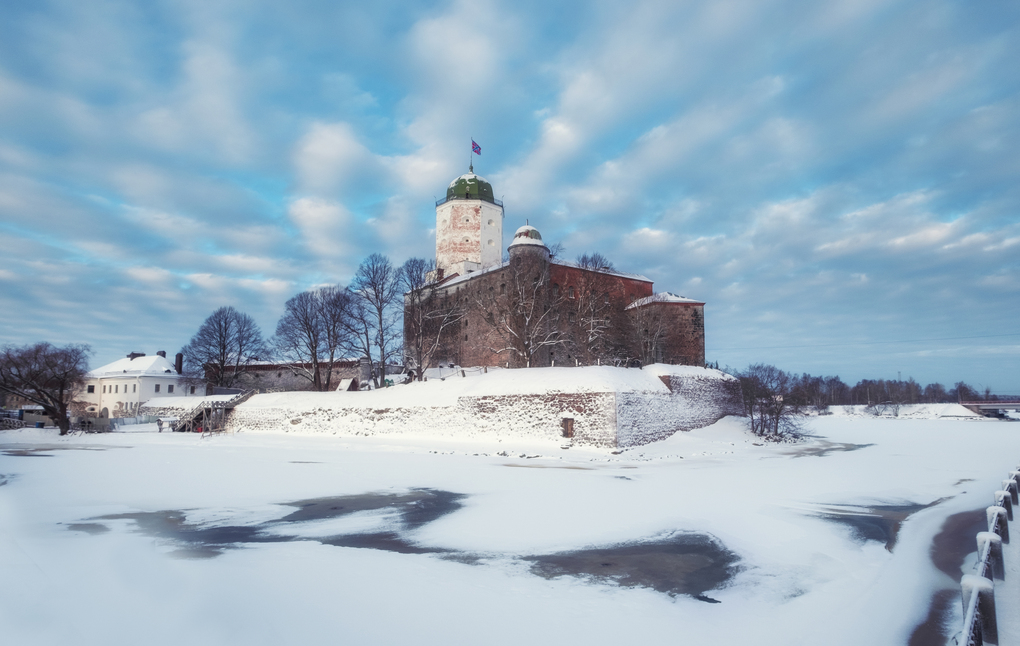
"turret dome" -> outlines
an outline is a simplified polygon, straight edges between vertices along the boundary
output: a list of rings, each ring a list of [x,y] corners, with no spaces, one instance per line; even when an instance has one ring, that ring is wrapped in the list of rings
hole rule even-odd
[[[541,252],[548,260],[549,250],[543,241],[541,235],[537,229],[529,225],[524,225],[517,230],[511,243],[508,248],[508,252],[513,256],[520,252],[527,250],[529,253],[537,251]]]
[[[494,197],[492,186],[486,179],[471,172],[462,175],[451,182],[447,191],[447,200],[456,199],[478,199],[493,203],[497,203]]]

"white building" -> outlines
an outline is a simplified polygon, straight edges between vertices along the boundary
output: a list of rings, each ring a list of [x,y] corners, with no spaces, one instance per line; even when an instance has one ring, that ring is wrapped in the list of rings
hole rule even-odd
[[[136,353],[89,372],[85,390],[77,401],[84,402],[86,415],[100,417],[129,417],[135,415],[140,404],[154,397],[181,396],[195,393],[196,387],[187,385],[180,374],[180,359],[176,366],[167,359],[163,350],[152,356]],[[203,387],[198,387],[200,394],[205,394]]]

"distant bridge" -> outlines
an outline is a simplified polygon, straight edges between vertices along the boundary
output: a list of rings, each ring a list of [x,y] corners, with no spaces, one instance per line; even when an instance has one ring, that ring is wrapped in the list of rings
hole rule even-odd
[[[981,413],[984,411],[1009,410],[1020,411],[1020,398],[1011,398],[1009,399],[990,401],[964,401],[958,402],[963,406],[977,413]]]

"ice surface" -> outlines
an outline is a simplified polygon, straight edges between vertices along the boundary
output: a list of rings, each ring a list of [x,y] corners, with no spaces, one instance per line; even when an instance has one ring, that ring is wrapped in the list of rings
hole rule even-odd
[[[117,433],[59,438],[51,428],[0,432],[0,636],[9,644],[181,644],[396,643],[575,644],[903,644],[928,613],[928,603],[939,589],[959,590],[958,583],[935,567],[929,552],[947,517],[985,507],[1020,456],[1020,434],[1015,423],[974,418],[904,419],[837,413],[808,420],[809,438],[801,445],[763,445],[734,418],[657,443],[616,453],[592,449],[563,450],[523,439],[503,442],[394,436],[344,437],[238,434],[201,438],[194,434]],[[180,543],[140,532],[128,515],[180,510],[190,523],[251,526],[294,513],[293,502],[369,494],[405,495],[425,489],[463,494],[457,509],[408,528],[386,510],[293,522],[292,537],[315,539],[325,534],[384,530],[398,524],[406,538],[436,554],[406,553],[304,540],[250,544],[202,559],[178,559]],[[735,556],[736,577],[705,593],[719,604],[668,594],[611,577],[537,576],[525,556],[611,553],[614,545],[649,542],[678,532],[708,536]],[[835,508],[869,509],[931,505],[904,517],[892,548],[822,516]],[[448,559],[449,552],[478,555],[471,563]],[[484,379],[458,379],[463,389]],[[959,613],[958,595],[947,611]]]

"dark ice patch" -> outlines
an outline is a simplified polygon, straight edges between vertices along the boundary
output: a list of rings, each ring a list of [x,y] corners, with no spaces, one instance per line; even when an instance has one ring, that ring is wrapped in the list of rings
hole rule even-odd
[[[736,574],[738,557],[713,537],[704,534],[678,533],[665,539],[528,557],[524,559],[533,562],[532,572],[546,578],[569,576],[587,578],[600,583],[612,583],[625,587],[646,587],[671,596],[688,595],[700,600],[715,603],[719,601],[705,596],[705,592],[721,587]]]
[[[819,518],[847,526],[858,540],[883,543],[886,549],[891,552],[895,546],[902,523],[912,514],[943,502],[944,498],[927,504],[875,505],[871,506],[831,505],[822,513],[818,514]]]
[[[402,494],[374,493],[302,500],[281,504],[297,509],[281,518],[250,525],[241,525],[189,522],[185,510],[167,510],[152,512],[135,512],[105,515],[90,520],[132,520],[138,532],[150,537],[172,541],[180,546],[172,555],[185,558],[209,558],[243,545],[300,541],[315,541],[327,545],[385,550],[400,553],[443,553],[447,550],[417,546],[401,533],[412,531],[460,508],[463,495],[431,489],[416,489]],[[312,537],[288,535],[285,528],[294,523],[333,519],[359,512],[385,510],[397,510],[400,521],[400,531],[344,534],[335,536]],[[106,525],[88,523],[107,530]]]
[[[873,443],[863,444],[832,442],[825,440],[820,440],[814,444],[809,446],[800,447],[781,453],[794,458],[805,457],[823,457],[835,452],[848,452],[860,450],[874,445]]]
[[[110,531],[108,527],[99,523],[74,523],[68,525],[68,529],[72,531],[76,531],[94,535],[102,534]]]

